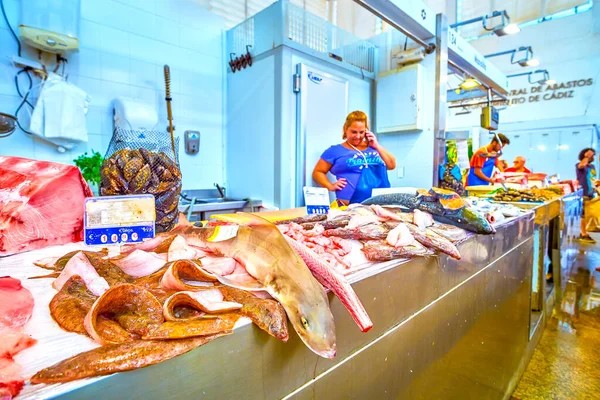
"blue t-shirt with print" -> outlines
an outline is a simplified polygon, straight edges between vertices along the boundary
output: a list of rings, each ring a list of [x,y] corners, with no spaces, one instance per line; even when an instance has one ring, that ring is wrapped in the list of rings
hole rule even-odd
[[[365,166],[365,157],[368,165],[385,165],[378,151],[370,146],[363,150],[364,158],[359,151],[347,148],[341,144],[330,146],[322,155],[321,158],[332,165],[330,172],[337,177],[335,179],[346,178],[347,184],[343,189],[336,191],[337,198],[343,200],[350,200],[358,183],[362,170]]]
[[[583,195],[589,197],[593,197],[594,191],[594,187],[592,183],[592,179],[595,178],[596,172],[593,164],[589,164],[583,167],[584,168],[579,168],[579,164],[576,164],[576,173],[577,179],[580,185],[583,189]]]

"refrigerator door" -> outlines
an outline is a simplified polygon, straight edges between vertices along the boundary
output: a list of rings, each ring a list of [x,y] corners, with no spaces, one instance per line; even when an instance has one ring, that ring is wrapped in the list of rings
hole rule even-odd
[[[297,74],[300,78],[300,86],[297,94],[296,161],[296,207],[304,206],[303,186],[319,186],[312,178],[312,171],[323,152],[330,146],[342,142],[343,125],[348,112],[348,89],[349,83],[347,79],[324,72],[305,64],[297,64]],[[333,181],[333,176],[329,175],[330,180]]]

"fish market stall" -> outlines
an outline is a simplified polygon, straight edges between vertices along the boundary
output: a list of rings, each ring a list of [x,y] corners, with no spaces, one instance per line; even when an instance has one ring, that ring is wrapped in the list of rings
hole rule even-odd
[[[533,212],[535,225],[534,232],[534,243],[532,271],[531,335],[540,336],[556,305],[561,303],[570,267],[572,263],[574,242],[579,233],[579,227],[583,204],[581,189],[564,195],[550,195],[546,192],[547,198],[536,198],[543,190],[536,189],[532,191],[509,189],[506,194],[502,190],[493,197],[495,202],[516,207]],[[506,195],[512,196],[513,200],[505,199]],[[482,196],[488,195],[484,190]]]
[[[125,393],[130,397],[157,398],[190,396],[212,398],[318,398],[347,396],[380,398],[395,397],[447,398],[451,397],[504,398],[512,391],[525,367],[536,341],[530,339],[531,284],[535,225],[535,213],[525,212],[493,224],[494,235],[469,233],[456,244],[457,253],[435,234],[421,234],[412,227],[395,231],[405,214],[375,205],[354,209],[355,220],[333,219],[328,223],[344,227],[331,227],[329,235],[370,235],[398,243],[411,236],[442,251],[433,257],[429,248],[425,256],[373,262],[366,260],[349,265],[344,274],[368,313],[366,317],[349,312],[348,300],[335,288],[327,295],[337,334],[336,358],[323,358],[315,354],[319,349],[290,329],[287,343],[275,338],[288,338],[273,329],[273,323],[263,332],[247,319],[237,320],[232,332],[177,357],[133,371],[54,384],[27,384],[18,398],[119,398]],[[82,249],[77,243],[23,253],[0,259],[0,270],[21,280],[36,300],[31,320],[25,330],[38,340],[38,344],[20,353],[15,359],[23,366],[25,376],[35,375],[36,382],[60,382],[89,368],[89,363],[72,363],[57,376],[48,367],[68,357],[100,347],[97,343],[84,335],[63,331],[48,313],[49,304],[56,295],[51,278],[25,279],[34,276],[47,275],[48,271],[33,266],[33,262],[45,257],[59,257],[67,252]],[[309,218],[278,226],[289,240],[317,249],[316,238],[326,237]],[[423,252],[425,248],[415,242],[392,247],[381,243],[373,247],[367,257],[386,257],[399,251]],[[169,272],[177,266],[190,261],[173,261],[163,277],[169,275],[171,284],[191,284],[182,275]],[[100,327],[103,320],[93,321],[90,332],[89,312],[85,323],[87,331],[106,339]],[[146,352],[133,353],[141,359],[170,347],[168,340]],[[103,300],[125,285],[111,287],[95,302],[94,308],[103,306]],[[97,261],[93,266],[103,265],[99,253],[76,253]],[[191,250],[173,240],[168,253]],[[373,214],[383,219],[386,223],[372,224]],[[413,216],[415,224],[425,222],[416,211]],[[109,258],[121,266],[124,258]],[[175,228],[186,238],[186,228]],[[305,327],[321,319],[308,319]],[[451,200],[446,206],[459,208]],[[163,253],[155,248],[156,258]],[[428,204],[433,212],[436,204]],[[356,250],[348,247],[348,255]]]

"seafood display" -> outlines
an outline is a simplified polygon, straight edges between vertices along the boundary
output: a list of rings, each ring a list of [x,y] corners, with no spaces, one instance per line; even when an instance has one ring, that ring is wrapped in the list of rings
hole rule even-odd
[[[324,289],[316,280],[302,259],[290,246],[275,225],[259,217],[249,214],[243,214],[249,221],[250,225],[238,225],[234,236],[230,236],[225,240],[217,240],[222,227],[197,228],[192,226],[179,225],[173,232],[184,237],[187,243],[202,250],[232,258],[242,265],[255,281],[251,285],[238,281],[236,287],[247,290],[265,290],[283,306],[293,327],[306,345],[317,354],[327,358],[335,358],[336,350],[335,326]]]
[[[22,351],[34,345],[37,341],[23,332],[23,327],[31,317],[34,304],[34,299],[30,292],[22,286],[20,280],[9,277],[0,277],[0,339],[0,393],[0,398],[9,400],[18,395],[23,387],[24,381],[20,371],[20,366],[14,361],[13,357]]]
[[[432,215],[434,220],[459,227],[466,230],[481,234],[490,234],[496,231],[483,216],[469,207],[467,203],[454,192],[445,189],[433,188],[429,191],[421,189],[415,194],[400,193],[377,195],[366,200],[361,204],[368,205],[394,205],[403,207],[412,210],[418,210],[426,212]]]
[[[141,148],[139,149],[123,149],[116,152],[104,161],[101,170],[101,177],[100,192],[101,196],[114,195],[150,194],[155,195],[156,211],[156,232],[164,232],[169,230],[175,225],[178,212],[177,208],[181,189],[181,173],[176,163],[162,152],[154,152]]]
[[[433,256],[435,251],[446,254],[456,259],[460,259],[460,254],[455,243],[459,243],[467,237],[465,230],[452,226],[435,222],[431,214],[417,209],[412,213],[404,212],[398,206],[386,207],[375,204],[370,206],[360,205],[353,205],[345,211],[336,210],[329,214],[325,222],[317,222],[308,230],[293,222],[286,225],[280,222],[279,229],[287,236],[315,251],[329,266],[343,274],[352,269],[355,258],[352,253],[353,243],[358,243],[366,260],[376,262],[421,256]],[[326,227],[326,222],[347,221],[345,227]]]
[[[539,189],[535,188],[531,189],[515,189],[509,188],[508,190],[500,189],[497,190],[493,198],[495,201],[514,202],[545,202],[561,196],[561,194],[549,189]]]
[[[85,198],[93,195],[77,167],[69,165],[0,155],[0,257],[54,245],[83,241],[83,218],[82,211]]]
[[[63,383],[142,368],[171,359],[226,335],[235,334],[236,327],[251,322],[266,334],[284,342],[289,340],[288,321],[304,344],[317,355],[331,359],[336,355],[337,345],[335,321],[330,308],[330,299],[336,296],[362,332],[369,332],[374,324],[349,280],[359,275],[354,273],[377,263],[421,257],[447,256],[461,260],[459,246],[470,234],[464,230],[491,234],[494,229],[484,216],[499,210],[480,212],[482,204],[458,197],[451,191],[435,188],[418,191],[415,195],[399,194],[375,196],[360,204],[332,210],[326,215],[306,216],[272,223],[255,214],[239,213],[203,227],[194,226],[181,216],[177,225],[147,241],[111,249],[65,251],[58,257],[45,257],[34,264],[49,271],[31,278],[46,278],[48,290],[56,291],[46,309],[53,321],[64,331],[89,337],[97,347],[78,354],[70,353],[61,361],[40,365],[30,380],[31,384]],[[144,151],[138,151],[139,157],[122,150],[116,153],[112,167],[127,175],[127,191],[141,171],[131,175],[140,160],[145,160]],[[16,396],[24,381],[17,373],[4,373],[4,364],[0,364],[0,395]],[[35,344],[35,340],[20,332],[0,346],[12,363],[12,354]],[[28,301],[21,300],[22,316],[32,315]],[[0,302],[0,332],[2,327],[4,304]],[[139,190],[151,188],[150,178]],[[13,307],[18,295],[5,302]],[[28,317],[21,317],[18,333]],[[12,376],[9,384],[1,380],[6,376]],[[0,278],[0,301],[4,278]],[[11,364],[11,371],[19,371]]]
[[[176,235],[166,235],[159,241],[154,241],[155,246],[147,254],[165,261],[159,270],[145,269],[145,276],[139,270],[136,279],[121,270],[116,264],[132,254],[139,256],[143,250],[135,249],[126,254],[109,258],[106,252],[77,251],[54,260],[41,260],[38,264],[61,272],[52,285],[58,291],[49,304],[51,318],[64,330],[89,336],[102,346],[58,363],[39,372],[31,379],[32,383],[65,382],[86,377],[99,376],[139,368],[169,359],[231,332],[240,318],[245,317],[270,335],[285,342],[288,338],[287,323],[283,307],[276,300],[259,298],[249,292],[226,286],[220,286],[214,274],[205,270],[201,259],[168,259],[178,254],[169,250],[184,238]],[[93,280],[84,278],[93,274]],[[139,247],[149,246],[144,242]],[[96,283],[102,279],[102,286]]]

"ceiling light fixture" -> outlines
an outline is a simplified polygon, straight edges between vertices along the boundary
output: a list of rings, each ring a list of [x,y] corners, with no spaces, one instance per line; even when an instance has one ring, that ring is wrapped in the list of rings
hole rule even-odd
[[[484,29],[487,31],[491,31],[498,36],[502,36],[515,34],[521,31],[517,24],[510,23],[510,18],[505,9],[502,11],[494,11],[493,13],[484,15],[480,17],[475,18],[450,25],[451,28],[455,28],[466,25],[481,21]],[[498,25],[494,26],[488,26],[488,22],[489,20],[497,17],[501,17],[501,21]]]
[[[520,32],[521,30],[517,24],[513,23],[509,23],[508,25],[498,27],[493,29],[494,33],[495,34],[500,37],[503,36],[508,35],[512,35]]]
[[[480,84],[476,79],[472,78],[467,78],[459,85],[463,90],[468,91],[476,88],[480,86]]]
[[[522,76],[528,76],[528,82],[531,84],[539,84],[553,85],[557,82],[550,78],[548,70],[535,70],[537,71],[532,71],[518,74],[508,75],[507,78],[512,78]],[[541,78],[537,80],[532,80],[532,76],[536,74],[543,74]]]
[[[539,61],[533,57],[533,51],[531,46],[523,46],[518,48],[514,49],[491,54],[485,56],[485,58],[490,58],[504,55],[511,54],[511,64],[518,64],[523,67],[530,67],[539,65]],[[524,53],[518,60],[515,56],[519,53]]]

